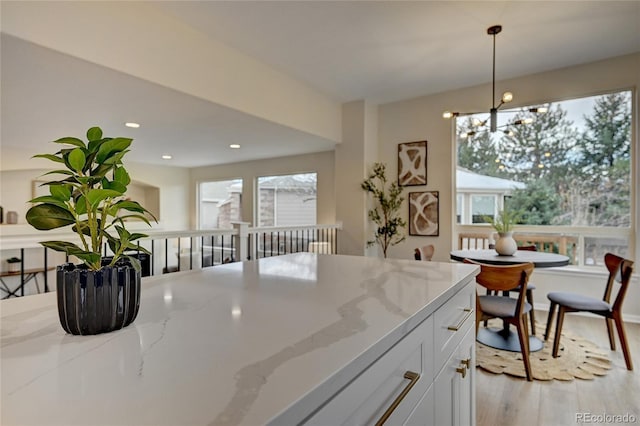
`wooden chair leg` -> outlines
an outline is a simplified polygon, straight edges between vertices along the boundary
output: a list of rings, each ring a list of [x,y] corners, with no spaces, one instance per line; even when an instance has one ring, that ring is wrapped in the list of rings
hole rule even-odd
[[[529,355],[530,351],[529,344],[529,334],[527,330],[527,321],[525,316],[521,316],[518,321],[516,325],[519,338],[526,376],[527,381],[531,381],[534,379],[532,378],[531,365]]]
[[[608,333],[610,345],[611,350],[615,352],[616,348],[613,326],[613,319],[611,318],[605,318],[606,320],[607,331]]]
[[[633,368],[631,356],[624,326],[623,322],[621,317],[615,317],[615,322],[623,353],[625,360],[626,366],[629,371],[633,371]]]
[[[553,350],[552,355],[555,359],[558,355],[558,352],[561,334],[561,330],[563,325],[565,310],[563,306],[560,306],[558,310],[558,315],[553,346]]]
[[[544,340],[547,341],[550,331],[552,322],[553,322],[555,311],[557,304],[551,301],[550,305],[547,322],[544,336]]]
[[[527,302],[531,305],[532,308],[529,314],[531,327],[531,335],[535,336],[536,335],[535,322],[534,305],[533,294],[532,290],[527,290],[526,293]]]
[[[486,291],[486,295],[492,295],[493,293],[493,291],[488,289]],[[488,320],[484,320],[484,324],[483,324],[486,329],[488,325]],[[496,293],[497,295],[497,292]]]

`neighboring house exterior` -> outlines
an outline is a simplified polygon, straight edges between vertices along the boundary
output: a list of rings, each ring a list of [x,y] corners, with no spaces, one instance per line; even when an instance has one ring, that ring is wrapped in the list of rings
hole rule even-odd
[[[514,189],[524,189],[526,185],[520,182],[494,177],[474,173],[461,167],[457,167],[456,173],[457,203],[457,210],[456,215],[458,224],[462,224],[485,223],[483,216],[493,216],[504,207],[504,197],[510,195]]]
[[[259,185],[258,226],[282,226],[311,225],[316,224],[317,181],[315,173],[298,175],[276,176],[260,178]]]

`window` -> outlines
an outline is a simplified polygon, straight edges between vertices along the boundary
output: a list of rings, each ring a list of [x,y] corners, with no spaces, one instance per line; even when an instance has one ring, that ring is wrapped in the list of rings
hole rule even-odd
[[[471,195],[472,217],[472,223],[488,223],[486,216],[494,217],[497,212],[496,209],[496,195]]]
[[[486,121],[486,114],[462,117],[457,120],[458,172],[475,174],[475,190],[495,194],[501,206],[503,198],[508,209],[519,211],[522,215],[521,226],[540,230],[551,229],[555,232],[581,237],[579,250],[583,264],[601,264],[605,251],[613,251],[623,256],[628,255],[631,238],[632,206],[635,201],[632,186],[631,147],[632,99],[630,90],[532,106],[499,114],[498,130],[492,133],[479,130],[476,123]],[[471,203],[471,223],[481,223],[477,216],[489,209],[488,202],[479,199]],[[458,195],[471,191],[458,183]],[[546,113],[534,112],[538,107],[546,107]],[[528,124],[517,125],[516,121],[534,120]],[[463,210],[461,218],[467,217]]]
[[[232,221],[242,221],[242,215],[241,205],[242,197],[242,179],[205,182],[199,183],[199,229],[233,228]]]
[[[257,211],[258,226],[281,226],[316,225],[317,173],[303,173],[299,174],[261,177],[258,178],[258,207]]]

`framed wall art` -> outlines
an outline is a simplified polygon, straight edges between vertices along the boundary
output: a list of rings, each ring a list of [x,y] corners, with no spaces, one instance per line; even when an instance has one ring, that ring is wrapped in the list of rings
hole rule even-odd
[[[403,186],[414,186],[427,184],[427,141],[418,141],[398,144],[398,185]]]
[[[409,235],[422,236],[439,236],[439,191],[427,191],[425,192],[411,192],[408,199],[409,209]]]

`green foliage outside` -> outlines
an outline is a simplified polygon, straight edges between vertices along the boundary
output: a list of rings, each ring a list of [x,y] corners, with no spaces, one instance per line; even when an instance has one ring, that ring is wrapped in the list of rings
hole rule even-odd
[[[597,96],[592,110],[584,115],[585,123],[581,129],[569,119],[561,104],[549,104],[549,112],[542,114],[536,114],[524,109],[513,116],[510,122],[520,119],[533,118],[534,122],[526,125],[512,126],[513,134],[481,132],[468,139],[458,139],[458,165],[476,173],[522,182],[526,185],[526,189],[516,189],[508,200],[509,208],[523,213],[520,222],[533,225],[630,227],[631,222],[631,91]],[[474,130],[470,119],[458,121],[458,134]]]
[[[141,266],[136,258],[126,255],[128,251],[140,251],[150,254],[147,250],[132,243],[148,235],[137,233],[130,233],[125,226],[125,220],[140,220],[150,225],[147,215],[155,220],[154,216],[137,202],[124,198],[130,181],[129,174],[122,164],[122,160],[133,140],[120,137],[115,138],[103,137],[100,127],[92,127],[87,132],[88,144],[75,137],[65,137],[52,142],[64,146],[54,154],[39,154],[34,157],[44,158],[59,164],[59,168],[50,171],[45,175],[65,176],[43,183],[49,187],[50,195],[33,198],[30,202],[36,204],[27,211],[26,218],[28,223],[38,230],[50,230],[70,226],[80,239],[81,246],[65,241],[52,241],[40,242],[43,246],[75,256],[81,260],[92,270],[99,270],[102,266],[101,250],[105,240],[114,254],[110,266],[125,256],[137,269]]]
[[[361,182],[361,188],[371,194],[374,203],[374,207],[368,211],[368,218],[377,226],[374,235],[374,239],[367,242],[369,246],[376,244],[380,245],[383,251],[384,258],[387,257],[388,248],[401,242],[405,239],[404,230],[406,223],[399,215],[399,211],[404,198],[402,195],[402,190],[395,181],[387,186],[386,167],[384,163],[375,163],[372,172],[365,181]]]

